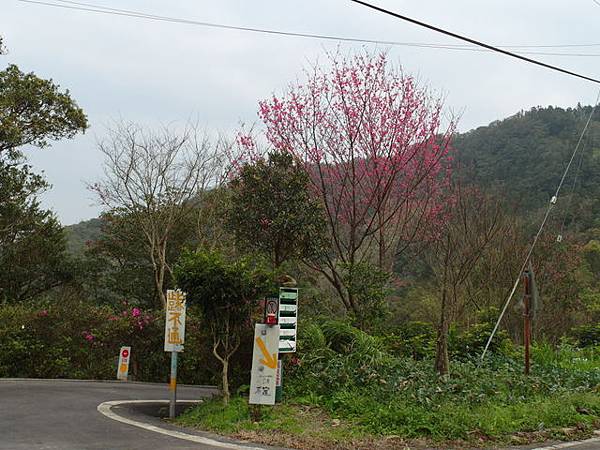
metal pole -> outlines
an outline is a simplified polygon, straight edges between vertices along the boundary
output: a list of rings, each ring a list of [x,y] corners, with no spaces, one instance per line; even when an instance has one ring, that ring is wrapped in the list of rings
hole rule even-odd
[[[175,410],[177,394],[177,366],[178,352],[173,351],[171,354],[171,366],[170,383],[169,387],[170,391],[170,401],[169,416],[171,419],[175,418]]]
[[[278,368],[277,366],[278,373],[277,375],[278,379],[278,383],[276,386],[275,402],[282,402],[283,386],[283,353],[279,353],[278,358]]]
[[[525,358],[525,375],[529,375],[530,371],[530,344],[531,334],[530,311],[531,286],[530,279],[530,273],[526,271],[524,279],[525,290],[524,303],[524,336]]]

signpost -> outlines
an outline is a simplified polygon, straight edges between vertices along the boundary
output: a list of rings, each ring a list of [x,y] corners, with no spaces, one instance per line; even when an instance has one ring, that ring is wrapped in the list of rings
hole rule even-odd
[[[255,324],[254,344],[250,388],[249,404],[259,404],[274,405],[275,401],[276,381],[278,360],[279,326],[276,325],[270,326],[266,324]]]
[[[277,402],[281,402],[282,400],[282,393],[283,395],[282,386],[282,377],[283,373],[282,362],[282,358],[280,357],[278,361],[277,367],[276,382],[276,390],[275,401]]]
[[[120,350],[119,355],[119,359],[117,371],[117,380],[126,381],[128,380],[128,374],[129,366],[131,351],[131,347],[127,346],[123,346]]]
[[[184,348],[186,310],[186,294],[178,290],[167,290],[167,301],[166,310],[164,350],[171,353],[170,397],[170,405],[169,414],[170,418],[175,418],[175,413],[177,380],[177,362],[178,352],[182,352]]]
[[[279,294],[279,305],[278,322],[280,327],[279,348],[279,353],[294,353],[296,350],[297,324],[298,292],[298,288],[281,287]]]

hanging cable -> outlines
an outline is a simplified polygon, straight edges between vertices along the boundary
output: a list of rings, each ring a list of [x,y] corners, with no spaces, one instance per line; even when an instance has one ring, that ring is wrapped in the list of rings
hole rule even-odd
[[[574,194],[577,184],[579,174],[581,170],[586,148],[590,148],[589,147],[590,136],[588,135],[585,140],[583,144],[579,159],[578,165],[576,171],[574,175],[573,182],[571,187],[571,191],[567,199],[567,204],[565,210],[564,216],[562,221],[559,233],[557,236],[557,243],[562,241],[566,224],[567,218],[571,210]]]
[[[588,117],[587,121],[578,140],[574,150],[562,176],[554,195],[551,199],[543,219],[526,255],[524,262],[521,266],[509,295],[482,353],[479,364],[480,366],[483,361],[495,334],[514,295],[521,279],[521,275],[525,269],[528,263],[545,226],[552,210],[556,204],[560,191],[574,159],[577,153],[590,124],[592,117],[596,110],[600,101],[600,91],[599,91],[595,102]]]
[[[580,74],[571,71],[520,55],[465,36],[441,28],[397,13],[377,6],[361,0],[349,0],[352,2],[410,23],[469,43],[492,51],[536,65],[572,76],[590,81],[594,83],[600,84],[600,80]]]
[[[112,15],[181,24],[257,33],[324,40],[395,46],[476,52],[489,52],[493,50],[472,45],[406,42],[348,37],[320,34],[295,32],[272,29],[266,29],[197,21],[189,19],[157,15],[138,11],[102,6],[89,3],[67,0],[56,0],[52,2],[36,0],[15,0],[24,3],[80,11]],[[579,53],[521,50],[520,54],[548,56],[573,57],[600,57],[599,53]],[[557,45],[503,45],[498,47],[523,49],[540,48],[549,48],[598,47],[600,44],[561,44]]]

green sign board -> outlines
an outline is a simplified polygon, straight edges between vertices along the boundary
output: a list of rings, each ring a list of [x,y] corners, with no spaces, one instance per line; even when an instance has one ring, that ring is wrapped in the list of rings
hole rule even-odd
[[[298,288],[281,287],[279,293],[278,323],[280,327],[279,346],[279,353],[294,353],[296,349],[297,323],[298,297]]]

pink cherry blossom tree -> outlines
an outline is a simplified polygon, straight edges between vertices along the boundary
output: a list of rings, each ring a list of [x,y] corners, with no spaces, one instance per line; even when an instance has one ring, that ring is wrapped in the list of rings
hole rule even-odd
[[[259,115],[266,127],[266,139],[275,149],[293,154],[304,166],[310,176],[313,194],[321,200],[326,216],[331,248],[318,263],[312,262],[312,266],[323,274],[335,289],[347,310],[358,314],[360,299],[354,298],[343,271],[351,273],[354,266],[367,262],[382,270],[390,271],[395,259],[411,244],[421,239],[419,232],[424,221],[438,220],[440,208],[437,202],[449,176],[450,140],[456,123],[451,119],[443,126],[443,103],[415,80],[390,64],[386,54],[363,53],[351,57],[329,56],[330,65],[326,69],[316,66],[307,76],[306,82],[290,86],[285,94],[260,102]],[[239,141],[253,159],[254,141],[243,135]]]

